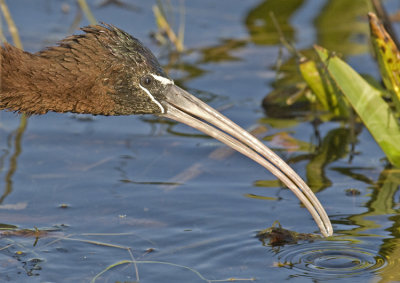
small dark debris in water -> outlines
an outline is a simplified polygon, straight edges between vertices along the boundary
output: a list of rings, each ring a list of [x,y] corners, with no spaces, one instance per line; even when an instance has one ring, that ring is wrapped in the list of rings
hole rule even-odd
[[[354,188],[350,188],[345,191],[347,197],[348,196],[357,196],[361,194],[362,193],[358,190]]]
[[[70,207],[68,206],[70,205],[63,203],[59,205],[59,208],[65,209]]]
[[[34,258],[27,261],[21,263],[23,263],[23,267],[25,270],[28,276],[38,276],[41,274],[34,272],[37,271],[42,270],[42,268],[40,265],[41,262],[43,262],[43,260],[38,258]]]
[[[146,254],[150,253],[155,252],[155,249],[153,248],[149,248],[145,250],[145,252]]]
[[[68,253],[68,249],[60,247],[57,247],[56,250],[58,252],[64,253]]]
[[[315,234],[303,233],[298,233],[294,231],[287,230],[282,227],[279,222],[275,221],[271,227],[263,230],[257,233],[256,237],[265,245],[267,240],[269,240],[268,245],[274,246],[282,246],[288,244],[295,244],[299,241],[305,241],[312,242],[317,239],[321,239],[321,236]]]
[[[23,256],[26,254],[22,251],[19,250],[15,252],[15,256],[18,257]]]

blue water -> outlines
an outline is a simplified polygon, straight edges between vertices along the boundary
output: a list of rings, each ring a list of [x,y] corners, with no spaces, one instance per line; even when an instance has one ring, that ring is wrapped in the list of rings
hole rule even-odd
[[[137,278],[134,266],[120,261],[136,259],[140,282],[196,282],[228,278],[255,279],[259,282],[313,282],[321,280],[337,282],[400,280],[389,268],[397,264],[396,216],[398,195],[388,200],[388,207],[374,207],[379,179],[385,166],[382,152],[365,129],[357,137],[356,155],[350,164],[348,155],[339,158],[325,167],[325,174],[332,184],[317,193],[333,223],[337,235],[330,241],[304,242],[279,248],[263,245],[255,236],[257,232],[270,226],[276,219],[287,229],[305,233],[318,233],[318,229],[310,215],[289,190],[279,187],[259,187],[254,184],[260,180],[275,180],[269,172],[236,152],[221,160],[210,157],[211,153],[225,146],[185,126],[168,123],[152,116],[108,117],[50,113],[29,118],[27,128],[22,138],[21,151],[14,167],[15,134],[20,118],[18,114],[0,111],[0,190],[10,190],[0,206],[0,222],[22,228],[57,229],[40,238],[34,247],[35,237],[0,237],[0,281],[23,282],[88,282],[113,264],[122,263],[106,271],[96,282],[135,282]],[[204,72],[191,78],[187,69],[172,68],[169,75],[177,81],[183,80],[182,86],[200,97],[248,130],[261,125],[267,127],[260,137],[280,132],[287,132],[299,140],[312,143],[314,130],[308,119],[298,118],[294,127],[275,128],[259,121],[266,116],[260,102],[271,89],[276,77],[275,63],[279,52],[279,44],[257,44],[251,41],[244,22],[249,13],[265,1],[203,0],[185,2],[185,47],[192,52],[181,56],[181,62],[200,69]],[[53,44],[67,35],[77,11],[76,1],[15,0],[7,2],[26,50],[34,52]],[[110,5],[100,9],[98,1],[88,1],[97,20],[114,24],[142,40],[161,60],[162,64],[168,64],[167,52],[150,38],[149,33],[157,30],[152,10],[153,1],[126,1],[135,5],[140,11]],[[330,1],[304,1],[289,20],[295,32],[294,42],[299,49],[311,47],[317,39],[314,21]],[[228,39],[243,43],[240,47],[226,50],[233,60],[205,60],[206,48],[222,45]],[[364,52],[347,56],[357,70],[363,70],[363,63],[373,65],[372,58]],[[344,126],[339,122],[325,122],[319,128],[322,138],[331,130]],[[282,149],[280,144],[266,143],[281,149],[279,153],[285,160],[305,153]],[[296,171],[305,178],[308,159],[291,164]],[[361,194],[354,196],[345,195],[348,188],[356,188]],[[180,1],[171,1],[176,16]],[[69,13],[63,13],[60,5],[68,5]],[[350,170],[354,175],[345,174],[336,168]],[[261,196],[265,199],[249,198],[249,194]],[[80,26],[89,24],[83,16]],[[396,8],[394,1],[388,1],[389,7]],[[369,183],[357,176],[369,178]],[[348,251],[345,255],[333,251]],[[369,73],[376,76],[376,69]]]

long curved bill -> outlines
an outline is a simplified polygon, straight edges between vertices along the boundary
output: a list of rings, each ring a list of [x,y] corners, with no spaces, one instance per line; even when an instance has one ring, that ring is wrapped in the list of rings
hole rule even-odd
[[[220,141],[253,160],[267,169],[286,185],[299,199],[309,211],[317,224],[323,236],[327,237],[333,234],[333,229],[330,221],[322,205],[308,186],[288,164],[256,138],[214,109],[184,90],[172,84],[167,86],[166,99],[162,103],[166,110],[163,116],[188,125]]]

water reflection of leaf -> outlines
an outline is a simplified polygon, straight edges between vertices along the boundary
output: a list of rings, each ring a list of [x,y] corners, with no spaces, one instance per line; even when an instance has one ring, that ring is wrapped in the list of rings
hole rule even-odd
[[[293,119],[289,119],[271,118],[261,118],[260,120],[259,118],[259,123],[264,124],[266,124],[274,128],[281,129],[285,128],[289,128],[297,126],[299,122],[297,120]]]
[[[199,63],[217,62],[228,61],[237,61],[241,59],[230,54],[230,52],[242,48],[246,46],[246,40],[230,39],[223,39],[221,44],[214,46],[207,47],[199,49],[203,56]]]
[[[177,83],[181,84],[192,79],[203,76],[208,71],[200,67],[201,64],[212,63],[217,63],[229,61],[237,61],[242,59],[231,54],[234,51],[245,47],[247,43],[247,40],[239,39],[222,39],[220,44],[188,50],[182,53],[170,52],[165,56],[163,56],[163,61],[166,60],[168,61],[162,65],[167,72],[167,73],[176,72],[180,73]],[[194,62],[190,59],[187,58],[197,57]]]
[[[168,53],[167,56],[163,56],[162,61],[168,60],[163,65],[164,69],[167,73],[176,72],[180,72],[179,79],[175,81],[181,85],[185,82],[195,78],[200,77],[206,73],[207,71],[199,67],[197,63],[194,63],[183,60],[183,55],[189,55],[195,51],[193,50],[188,50],[183,53],[171,52]]]
[[[269,0],[267,1],[263,1],[258,5],[249,11],[245,20],[245,24],[250,34],[252,42],[258,44],[269,45],[278,44],[280,40],[279,35],[274,25],[270,16],[271,11],[274,14],[283,33],[286,38],[291,41],[294,39],[294,29],[290,23],[290,18],[294,15],[304,2],[304,0],[285,0],[283,5],[282,0]]]
[[[279,198],[274,197],[270,197],[257,195],[253,194],[244,194],[245,197],[254,199],[265,200],[275,201]]]
[[[372,192],[370,201],[365,206],[369,209],[365,213],[349,216],[348,221],[358,227],[349,231],[341,231],[353,237],[361,235],[359,234],[365,231],[380,228],[382,224],[370,219],[375,219],[371,216],[398,214],[399,210],[394,208],[395,206],[395,195],[399,189],[400,179],[400,171],[397,169],[393,169],[387,168],[381,172],[377,182],[371,186]],[[400,221],[394,221],[393,227],[388,230],[398,234],[399,232],[399,225]],[[393,250],[389,249],[386,249],[387,243],[382,246],[383,254],[391,256]],[[370,236],[379,236],[377,235],[367,234]],[[386,240],[390,241],[391,239]],[[363,233],[364,237],[365,233]]]
[[[352,139],[351,132],[348,128],[340,128],[329,131],[323,139],[320,146],[317,150],[312,156],[309,162],[306,166],[307,183],[314,192],[317,192],[331,185],[331,181],[326,177],[325,173],[325,169],[327,165],[339,159],[344,157],[348,154],[349,150],[349,145]]]
[[[374,185],[374,180],[370,178],[371,177],[367,175],[371,172],[367,172],[364,174],[358,173],[354,171],[358,171],[362,170],[363,171],[368,170],[372,170],[375,168],[355,167],[336,167],[332,168],[331,166],[330,170],[338,172],[343,176],[347,176],[353,179],[370,185]]]
[[[176,82],[181,85],[186,82],[204,75],[208,72],[207,71],[203,69],[198,67],[198,65],[185,62],[178,62],[177,64],[168,66],[169,69],[173,69],[182,72],[184,72]]]
[[[259,187],[267,187],[269,188],[276,187],[274,188],[283,186],[279,179],[275,179],[273,180],[259,180],[255,182],[254,181],[254,186]]]
[[[294,84],[282,85],[271,92],[263,99],[262,104],[263,107],[270,120],[268,123],[274,123],[273,119],[276,119],[276,121],[283,120],[289,120],[288,118],[295,118],[301,116],[309,115],[311,110],[309,101],[302,98],[298,99],[300,94],[306,91],[306,86],[304,83]],[[291,120],[284,123],[292,123],[292,127],[293,125],[298,123],[296,120],[292,119]],[[296,102],[288,103],[295,96],[297,97]],[[266,120],[261,121],[266,123]]]
[[[369,204],[370,210],[367,215],[363,215],[364,219],[372,214],[395,214],[391,219],[393,222],[393,226],[388,229],[394,237],[385,239],[379,253],[383,255],[388,259],[388,264],[379,271],[381,279],[379,282],[392,282],[398,279],[400,259],[400,229],[399,225],[400,221],[399,216],[399,209],[393,209],[396,205],[395,194],[399,191],[400,177],[400,171],[397,169],[389,169],[383,171],[378,181],[379,187],[374,190],[373,199]]]
[[[0,231],[3,230],[9,230],[16,229],[19,227],[11,224],[8,224],[0,223]]]
[[[339,52],[345,56],[350,55],[359,54],[368,51],[368,47],[365,43],[365,39],[368,35],[368,27],[365,22],[365,16],[368,11],[367,1],[363,0],[332,0],[327,2],[314,22],[317,30],[317,43],[327,48]]]
[[[398,234],[397,237],[384,240],[384,244],[383,244],[379,253],[385,255],[387,259],[387,264],[380,269],[379,270],[379,274],[380,280],[376,282],[382,283],[391,282],[398,282],[399,278],[400,254],[400,239]]]
[[[377,182],[377,187],[374,191],[372,195],[371,201],[368,203],[368,207],[375,213],[380,214],[393,214],[397,211],[393,209],[395,200],[394,197],[399,188],[400,180],[400,174],[399,170],[393,169],[384,169],[381,173]]]
[[[180,72],[179,78],[176,82],[181,85],[188,81],[205,75],[207,71],[199,66],[202,64],[215,62],[236,61],[241,59],[232,55],[231,52],[239,49],[245,47],[247,40],[225,39],[219,44],[214,46],[210,46],[197,49],[188,50],[183,53],[178,53],[170,52],[167,57],[168,62],[164,64],[164,68],[168,73],[175,72]],[[196,62],[192,62],[185,60],[185,56],[189,56],[194,54],[200,58]]]
[[[9,166],[9,168],[5,176],[5,186],[4,191],[0,197],[0,204],[2,204],[5,198],[12,192],[13,186],[13,178],[16,171],[18,167],[18,158],[22,151],[22,143],[23,135],[26,129],[27,125],[27,118],[24,114],[21,118],[19,127],[16,129],[15,134],[14,147],[15,149],[13,153],[10,157]]]

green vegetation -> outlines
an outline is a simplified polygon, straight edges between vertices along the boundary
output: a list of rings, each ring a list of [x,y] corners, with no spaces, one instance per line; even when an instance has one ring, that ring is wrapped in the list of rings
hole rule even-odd
[[[288,47],[298,60],[298,66],[302,79],[306,83],[306,87],[302,86],[297,89],[305,94],[309,101],[316,102],[316,108],[320,113],[320,120],[348,120],[355,122],[351,109],[354,109],[362,123],[366,126],[393,166],[400,167],[400,126],[399,122],[400,110],[400,54],[394,41],[381,23],[373,13],[368,13],[372,45],[374,49],[382,78],[384,87],[372,79],[363,77],[354,70],[335,53],[318,46],[314,46],[314,53],[306,57],[298,52],[293,52],[292,47]],[[287,42],[283,39],[283,44],[288,46]]]
[[[398,143],[400,139],[400,128],[394,112],[389,104],[382,98],[384,93],[377,89],[370,84],[348,65],[335,55],[329,55],[328,51],[320,47],[315,47],[316,50],[327,70],[327,76],[337,88],[337,97],[340,97],[340,93],[344,95],[353,108],[357,113],[376,141],[385,153],[391,163],[400,168],[400,147]]]

